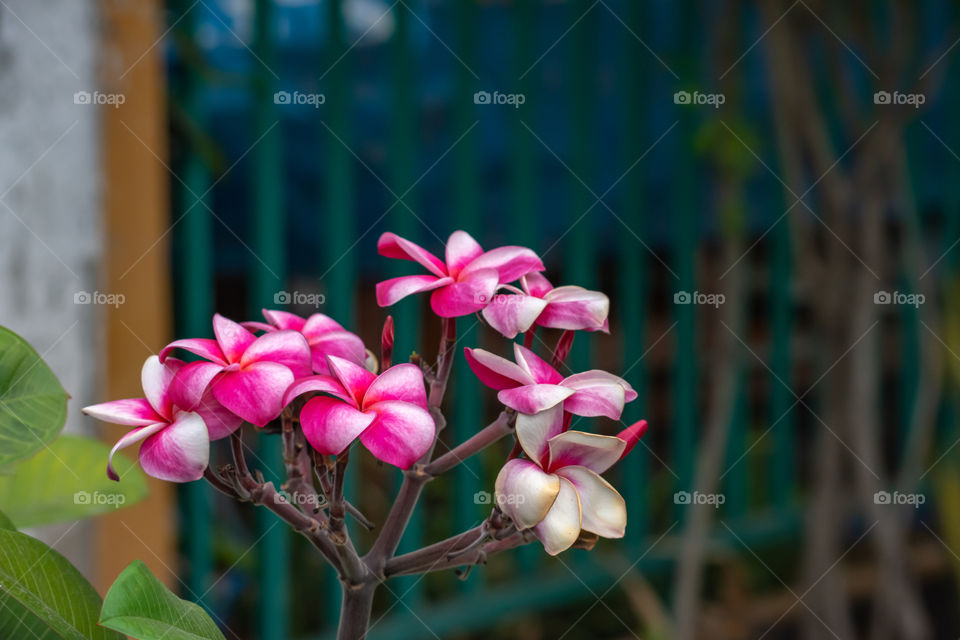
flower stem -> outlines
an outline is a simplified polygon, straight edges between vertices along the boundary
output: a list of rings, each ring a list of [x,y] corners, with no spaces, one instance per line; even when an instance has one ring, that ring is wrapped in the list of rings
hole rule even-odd
[[[352,584],[348,582],[342,581],[342,604],[337,636],[337,640],[361,640],[365,638],[369,623],[375,591],[378,583],[374,582],[365,582],[358,584]]]
[[[504,410],[495,421],[461,444],[435,459],[424,467],[424,472],[432,476],[436,476],[447,471],[510,433],[513,429],[516,413],[510,410]]]

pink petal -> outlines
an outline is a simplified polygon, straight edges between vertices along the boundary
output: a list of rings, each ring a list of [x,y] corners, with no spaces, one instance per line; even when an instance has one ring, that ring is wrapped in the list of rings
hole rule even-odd
[[[328,375],[320,374],[298,379],[288,387],[283,399],[283,404],[288,405],[297,397],[305,393],[312,392],[319,392],[331,394],[349,403],[354,404],[354,400],[348,391],[341,385],[337,379]]]
[[[505,246],[488,251],[471,262],[463,271],[461,275],[483,269],[495,269],[498,273],[498,283],[506,283],[511,282],[533,271],[541,271],[545,268],[540,259],[533,251],[527,248],[515,246]]]
[[[260,336],[250,345],[242,355],[240,363],[242,369],[256,362],[272,362],[283,365],[290,369],[295,378],[309,376],[312,372],[311,355],[310,348],[304,336],[300,332],[289,330],[280,330]]]
[[[521,286],[529,295],[542,298],[553,289],[552,284],[539,272],[533,271],[521,277]]]
[[[165,418],[156,411],[146,399],[139,398],[135,399],[123,399],[94,405],[82,408],[82,412],[99,420],[116,424],[132,426],[145,426],[160,422],[166,422]]]
[[[600,435],[576,431],[566,431],[549,439],[548,444],[550,454],[548,470],[554,471],[567,466],[576,465],[588,468],[597,473],[603,473],[621,458],[626,445],[625,441],[617,437]]]
[[[507,462],[500,471],[496,480],[495,491],[497,504],[504,513],[509,516],[520,530],[535,526],[543,519],[556,499],[560,489],[560,480],[558,476],[545,473],[535,464],[527,460],[514,459]]]
[[[411,260],[419,263],[440,279],[448,274],[444,263],[432,254],[416,244],[389,232],[381,235],[378,241],[378,250],[380,255],[391,258]]]
[[[168,426],[169,422],[163,421],[139,428],[130,431],[120,438],[111,450],[108,457],[107,474],[111,480],[118,481],[120,478],[112,466],[112,460],[116,452],[121,449],[125,448],[154,434]]]
[[[183,410],[192,411],[199,403],[215,377],[222,372],[224,367],[218,364],[210,362],[195,362],[182,365],[170,385],[170,394],[174,405]]]
[[[226,371],[213,382],[212,387],[214,396],[223,406],[250,423],[262,427],[272,420],[279,416],[284,406],[282,402],[285,391],[294,380],[293,373],[285,366],[271,362],[258,362],[236,371]]]
[[[598,329],[604,327],[609,311],[609,299],[605,294],[573,286],[556,288],[545,296],[547,303],[546,308],[537,320],[537,324],[545,327],[569,330]]]
[[[465,231],[459,230],[451,234],[445,249],[446,264],[449,275],[456,277],[465,266],[483,254],[483,250],[479,244]]]
[[[530,377],[538,383],[551,384],[560,384],[564,379],[562,375],[555,370],[552,366],[542,359],[529,349],[518,344],[514,344],[515,357],[516,363],[529,373]]]
[[[339,455],[374,421],[375,415],[362,413],[352,406],[340,400],[324,396],[320,396],[307,401],[300,415],[301,424],[306,438],[317,451],[324,455]]]
[[[188,482],[200,479],[209,461],[209,448],[210,442],[206,425],[201,417],[195,413],[181,413],[177,420],[164,429],[146,439],[140,449],[139,458],[141,466],[148,475],[163,480],[174,482]]]
[[[211,388],[207,388],[200,400],[192,410],[202,418],[207,428],[209,440],[217,440],[227,437],[243,425],[243,419],[224,407],[214,396]]]
[[[435,421],[428,411],[421,407],[407,402],[388,400],[368,406],[366,410],[367,415],[373,414],[377,417],[359,437],[364,446],[378,459],[402,469],[408,469],[429,450],[436,435]]]
[[[429,291],[452,284],[454,279],[447,277],[438,278],[434,276],[402,276],[381,282],[376,285],[376,294],[377,302],[380,307],[387,307],[412,294]]]
[[[494,296],[490,304],[482,310],[482,314],[487,323],[508,339],[512,339],[519,333],[525,332],[532,326],[546,306],[546,301],[536,297],[523,295],[503,295],[499,294]]]
[[[544,518],[534,528],[534,532],[543,544],[546,551],[549,555],[554,556],[567,549],[574,544],[579,537],[581,529],[581,501],[574,486],[569,480],[560,477],[560,488],[556,499]]]
[[[582,529],[606,538],[620,538],[624,536],[627,517],[625,501],[613,487],[593,471],[584,467],[570,466],[557,471],[556,474],[567,480],[575,487],[581,503],[581,525]]]
[[[546,466],[547,459],[549,454],[548,440],[563,431],[563,406],[559,404],[551,408],[533,415],[523,414],[518,414],[516,419],[515,428],[517,438],[528,457],[542,466]]]
[[[173,379],[178,370],[184,365],[183,361],[173,358],[169,358],[162,364],[157,356],[149,356],[141,368],[141,384],[148,401],[155,410],[166,419],[172,418],[172,408],[173,400],[169,391]]]
[[[363,403],[364,407],[386,400],[394,400],[408,402],[427,410],[427,398],[422,371],[418,366],[408,363],[396,365],[385,371],[370,384],[363,397]]]
[[[263,315],[272,326],[281,330],[290,330],[301,331],[307,321],[300,316],[292,313],[280,310],[272,310],[262,309]]]
[[[508,389],[523,385],[536,383],[532,377],[518,365],[504,358],[482,349],[465,348],[464,352],[468,364],[477,377],[487,386],[497,390]]]
[[[351,397],[358,407],[362,406],[364,395],[371,384],[377,376],[362,366],[339,357],[330,355],[327,359],[329,369],[331,373],[349,393]]]
[[[640,420],[619,433],[617,437],[625,441],[626,445],[621,457],[626,456],[637,443],[647,430],[648,425],[646,420]]]
[[[566,410],[577,415],[588,417],[605,416],[614,419],[619,419],[626,401],[628,384],[620,378],[606,372],[598,370],[592,370],[587,372],[576,374],[565,379],[561,385],[577,390],[575,394],[568,398],[564,405]],[[636,394],[631,387],[630,391],[635,399]]]
[[[344,327],[331,318],[323,314],[317,313],[311,314],[301,328],[299,329],[308,339],[312,343],[311,338],[318,337],[330,332],[335,332],[344,331]]]
[[[498,398],[502,404],[524,414],[535,414],[560,404],[567,398],[574,393],[573,390],[557,385],[543,384],[534,384],[503,390],[498,393]]]
[[[224,317],[219,314],[215,314],[213,320],[214,333],[224,355],[229,363],[234,363],[239,361],[244,352],[256,339],[254,335],[237,323]]]
[[[171,351],[175,348],[180,348],[200,356],[210,361],[226,366],[228,363],[223,353],[218,344],[215,340],[199,338],[197,339],[185,339],[172,342],[162,349],[158,355],[161,362],[165,361]]]
[[[318,373],[329,373],[326,356],[331,355],[339,357],[358,364],[363,364],[366,360],[367,354],[366,349],[361,339],[353,333],[343,330],[327,332],[315,338],[307,338],[310,344],[313,372]]]
[[[436,314],[441,317],[457,317],[470,314],[481,310],[489,303],[497,289],[498,281],[497,271],[493,269],[481,269],[461,273],[457,282],[435,290],[431,296],[431,307]]]
[[[271,332],[276,330],[276,327],[270,324],[256,321],[245,321],[240,323],[242,327],[252,332],[260,331],[261,332]]]

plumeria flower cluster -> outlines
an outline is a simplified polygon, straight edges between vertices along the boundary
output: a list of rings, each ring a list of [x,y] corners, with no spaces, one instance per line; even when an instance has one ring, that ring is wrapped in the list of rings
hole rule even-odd
[[[263,321],[235,322],[218,314],[213,317],[212,337],[175,340],[143,363],[143,397],[107,402],[84,408],[85,414],[132,428],[111,450],[106,471],[114,479],[113,457],[118,450],[140,442],[139,463],[148,474],[167,481],[188,482],[204,478],[224,494],[268,508],[302,534],[334,566],[343,581],[345,601],[369,597],[384,577],[421,573],[483,562],[487,555],[538,539],[552,556],[574,546],[588,546],[599,537],[623,537],[627,511],[621,495],[601,476],[632,449],[648,426],[641,420],[613,436],[572,429],[574,417],[618,420],[637,392],[622,378],[598,369],[569,374],[560,372],[577,331],[609,332],[609,300],[604,294],[574,286],[555,286],[543,275],[544,263],[531,248],[508,246],[484,250],[467,232],[457,231],[450,236],[441,259],[413,242],[388,232],[376,244],[382,256],[418,263],[428,273],[396,277],[376,285],[377,303],[384,308],[416,293],[429,293],[430,307],[442,319],[437,359],[429,366],[417,355],[393,366],[394,322],[388,315],[381,334],[379,360],[359,337],[319,312],[305,318],[281,310],[263,310]],[[482,526],[401,556],[396,549],[425,484],[506,436],[517,438],[511,454],[505,458],[495,484],[496,504]],[[376,526],[344,498],[345,469],[355,442],[380,461],[404,470],[404,479],[375,543],[363,557],[354,547],[345,524],[347,514],[369,529]],[[446,425],[442,405],[454,362],[465,362],[483,385],[494,390],[503,409],[497,419],[445,453],[434,454],[439,431]],[[279,490],[246,464],[242,431],[281,436],[287,480]],[[457,349],[457,318],[474,314],[508,341],[522,335],[524,344],[512,343],[512,360],[482,348]],[[541,328],[561,331],[549,363],[533,350]],[[210,468],[211,442],[229,438],[234,463]],[[344,637],[362,637],[365,627],[355,626]],[[369,606],[344,605],[344,611],[369,611]]]

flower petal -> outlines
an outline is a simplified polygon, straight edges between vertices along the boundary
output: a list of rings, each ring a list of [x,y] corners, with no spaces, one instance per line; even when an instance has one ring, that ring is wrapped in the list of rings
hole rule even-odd
[[[386,400],[396,400],[411,403],[427,410],[427,398],[422,370],[418,366],[408,363],[402,363],[394,366],[379,375],[368,387],[363,398],[364,407]]]
[[[309,342],[311,337],[319,337],[329,332],[340,331],[344,331],[344,327],[330,317],[320,313],[314,313],[309,316],[306,321],[299,330],[307,337]]]
[[[500,402],[522,414],[535,414],[559,404],[575,392],[559,385],[543,384],[534,384],[503,390],[498,393],[498,398]]]
[[[537,320],[537,324],[545,327],[569,330],[596,329],[602,328],[607,319],[609,312],[609,298],[603,293],[574,286],[567,286],[553,289],[544,298],[547,302],[546,308]]]
[[[219,314],[214,314],[213,326],[216,339],[226,359],[230,363],[238,362],[246,349],[256,340],[256,336],[237,323]]]
[[[378,241],[378,251],[383,257],[411,260],[419,263],[440,279],[448,274],[444,263],[438,258],[418,245],[392,233],[386,232],[381,235]]]
[[[647,430],[648,425],[646,420],[640,420],[622,431],[617,436],[618,438],[624,440],[626,445],[622,454],[621,458],[627,455],[637,443]]]
[[[174,405],[182,410],[192,411],[200,402],[215,377],[225,368],[217,363],[202,361],[184,364],[178,371],[170,385],[170,394]]]
[[[514,459],[507,462],[500,471],[497,477],[495,487],[496,503],[504,513],[510,517],[519,529],[526,529],[534,526],[542,520],[554,502],[560,489],[560,479],[557,475],[545,473],[535,464],[527,460]]]
[[[209,461],[210,442],[207,428],[202,418],[197,413],[181,413],[175,422],[146,439],[140,449],[139,458],[141,466],[148,475],[163,480],[174,482],[188,482],[200,479]]]
[[[621,458],[626,445],[625,441],[617,437],[594,434],[577,431],[567,431],[550,438],[548,445],[550,454],[548,470],[554,471],[567,466],[576,465],[588,468],[597,473],[603,473]]]
[[[256,362],[272,362],[286,366],[291,370],[295,378],[308,376],[312,374],[311,351],[306,339],[300,332],[289,330],[280,330],[257,337],[241,356],[240,363],[242,369]]]
[[[537,297],[522,295],[495,295],[491,303],[482,310],[483,317],[488,324],[508,339],[512,339],[519,333],[526,332],[534,323],[547,305],[545,301]]]
[[[331,394],[341,399],[346,402],[353,404],[353,399],[349,392],[341,385],[337,379],[331,376],[321,374],[298,379],[286,390],[283,400],[284,405],[290,404],[297,396],[310,392],[319,392]]]
[[[502,357],[482,349],[465,348],[464,353],[469,366],[478,378],[487,386],[497,390],[508,389],[523,385],[536,383],[532,377],[520,366]]]
[[[287,366],[271,362],[257,362],[237,371],[226,371],[212,382],[213,395],[222,405],[245,420],[257,426],[263,427],[280,414],[284,406],[282,402],[285,391],[295,379]]]
[[[533,271],[521,277],[521,286],[529,295],[542,298],[554,288],[547,278],[537,271]]]
[[[192,412],[198,414],[203,420],[207,428],[209,440],[217,440],[227,437],[243,425],[243,419],[222,405],[214,396],[212,389],[208,387],[196,405],[192,408]]]
[[[327,358],[330,372],[350,394],[351,397],[358,407],[362,406],[364,395],[371,384],[377,376],[363,367],[357,364],[332,355]]]
[[[312,359],[312,365],[314,373],[329,373],[328,363],[326,359],[326,355],[334,355],[355,363],[363,365],[367,357],[366,348],[359,336],[344,330],[328,331],[322,335],[314,337],[308,336]]]
[[[574,544],[580,535],[581,527],[581,503],[576,489],[570,481],[560,477],[560,488],[556,499],[544,518],[534,528],[534,532],[543,544],[545,549],[549,555],[554,556],[567,549]]]
[[[162,364],[156,355],[146,358],[141,370],[141,383],[145,396],[152,407],[167,420],[172,419],[172,409],[173,401],[170,391],[171,383],[178,370],[184,365],[184,361],[174,358],[169,358]]]
[[[527,456],[542,466],[546,466],[549,451],[548,440],[563,431],[563,404],[559,404],[533,415],[518,413],[515,426],[516,436]]]
[[[158,355],[161,362],[165,361],[169,354],[173,349],[178,348],[185,350],[200,356],[210,361],[226,366],[228,363],[216,340],[199,338],[197,339],[183,339],[172,342],[162,349]]]
[[[271,332],[276,330],[276,327],[270,324],[257,321],[244,321],[239,324],[249,331],[254,332],[258,331],[263,332]]]
[[[148,437],[167,427],[169,423],[163,421],[129,431],[117,441],[111,450],[108,457],[107,474],[109,478],[118,482],[120,478],[112,466],[112,460],[116,452]]]
[[[461,275],[483,269],[495,269],[498,273],[499,284],[511,282],[532,271],[541,271],[545,268],[540,258],[530,249],[517,246],[505,246],[488,251],[471,262],[463,271]]]
[[[436,435],[435,421],[428,411],[421,407],[407,402],[387,400],[368,406],[365,413],[377,417],[359,437],[364,446],[378,459],[402,469],[408,469],[429,450]]]
[[[449,275],[456,277],[465,266],[483,254],[483,250],[473,237],[464,231],[459,230],[452,233],[448,240],[445,249],[446,264]]]
[[[457,317],[470,314],[483,309],[491,300],[496,290],[498,283],[497,271],[493,269],[481,269],[461,273],[456,283],[435,290],[431,296],[431,307],[436,314],[441,317]]]
[[[262,309],[262,314],[270,324],[277,329],[284,330],[288,330],[301,331],[306,323],[305,319],[298,315],[287,311]]]
[[[452,284],[454,280],[448,277],[438,278],[434,276],[424,275],[420,276],[403,276],[376,283],[376,294],[377,302],[380,307],[387,307],[412,294],[429,291]]]
[[[575,487],[580,499],[581,507],[581,528],[606,538],[620,538],[624,536],[627,517],[625,502],[621,495],[608,483],[596,473],[585,467],[572,466],[557,470],[556,474],[567,480]]]
[[[518,344],[514,344],[515,359],[518,365],[528,372],[531,378],[538,383],[551,384],[560,384],[564,379],[562,375],[558,372],[549,364],[538,356],[531,350]]]
[[[142,398],[116,400],[82,408],[83,413],[102,421],[116,424],[132,426],[145,426],[154,424],[158,422],[166,422],[165,418],[156,411],[146,399]]]
[[[614,419],[619,419],[626,401],[629,384],[615,375],[599,370],[593,370],[569,376],[561,384],[577,391],[565,403],[566,410],[577,415],[587,417],[604,416]],[[636,393],[630,388],[632,399],[636,397]]]
[[[362,413],[351,405],[337,399],[324,396],[319,396],[308,401],[301,412],[300,419],[305,436],[312,446],[322,455],[339,455],[374,421],[375,415]]]

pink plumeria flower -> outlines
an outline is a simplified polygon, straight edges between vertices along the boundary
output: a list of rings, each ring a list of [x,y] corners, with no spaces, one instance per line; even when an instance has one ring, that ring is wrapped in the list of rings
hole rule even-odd
[[[142,385],[146,398],[127,399],[108,402],[87,407],[81,410],[86,414],[106,422],[137,427],[121,438],[109,453],[107,473],[112,480],[120,480],[111,463],[115,452],[142,440],[139,456],[140,463],[145,472],[159,479],[176,482],[187,482],[199,479],[208,463],[210,441],[228,436],[242,424],[242,420],[226,409],[208,392],[204,393],[203,388],[191,394],[176,377],[186,364],[180,360],[170,357],[162,364],[157,356],[151,356],[145,361],[141,374]]]
[[[583,530],[607,538],[622,538],[625,532],[627,515],[623,497],[600,476],[627,453],[645,432],[648,423],[640,421],[614,437],[575,431],[562,432],[534,445],[543,455],[511,460],[501,469],[496,481],[495,492],[498,507],[509,516],[520,530],[532,529],[549,555],[556,555],[572,546]],[[557,424],[562,422],[562,412],[558,406],[546,411]]]
[[[516,430],[518,439],[529,456],[539,458],[546,454],[546,441],[564,430],[563,412],[586,417],[604,416],[613,419],[619,419],[625,403],[635,399],[638,395],[624,379],[604,371],[593,370],[564,377],[530,350],[514,343],[515,363],[484,350],[466,348],[465,353],[469,366],[484,384],[499,391],[498,398],[504,405],[517,411]],[[560,409],[561,421],[557,422],[554,415],[545,412],[556,407]]]
[[[241,323],[247,329],[268,332],[283,330],[299,331],[306,339],[310,347],[313,373],[328,374],[326,355],[334,355],[371,369],[372,358],[359,336],[345,329],[338,323],[324,314],[316,313],[305,318],[289,312],[263,309],[263,314],[268,323],[254,321]]]
[[[411,294],[431,291],[431,307],[439,317],[458,317],[480,311],[489,303],[499,285],[514,281],[532,271],[542,271],[544,267],[539,257],[531,249],[514,246],[504,246],[485,252],[471,236],[463,231],[455,231],[449,238],[445,251],[445,262],[419,246],[392,233],[383,233],[378,242],[378,252],[386,257],[415,261],[427,269],[431,275],[403,276],[378,283],[376,290],[378,304],[382,307],[389,306]]]
[[[160,352],[159,357],[162,363],[173,349],[180,348],[205,358],[208,362],[196,362],[185,365],[178,375],[186,390],[195,394],[209,385],[215,398],[225,407],[248,422],[261,427],[279,416],[284,406],[283,395],[295,378],[308,376],[312,373],[310,347],[301,332],[287,330],[277,330],[258,337],[237,323],[215,313],[213,324],[216,339],[185,339],[172,342]]]
[[[521,289],[508,285],[502,288],[512,291],[515,295],[497,295],[481,313],[487,323],[507,338],[513,338],[519,333],[525,332],[535,325],[550,328],[569,330],[597,330],[608,332],[609,299],[605,294],[575,286],[554,287],[541,273],[531,272],[520,278]]]
[[[296,381],[285,394],[285,403],[306,392],[322,392],[331,396],[317,396],[307,401],[300,414],[300,421],[306,438],[319,453],[326,455],[340,455],[357,438],[378,459],[403,469],[409,468],[429,450],[436,433],[435,422],[428,409],[426,392],[421,369],[409,363],[395,365],[378,376],[354,363],[335,356],[328,356],[328,367],[332,375],[316,375]]]

